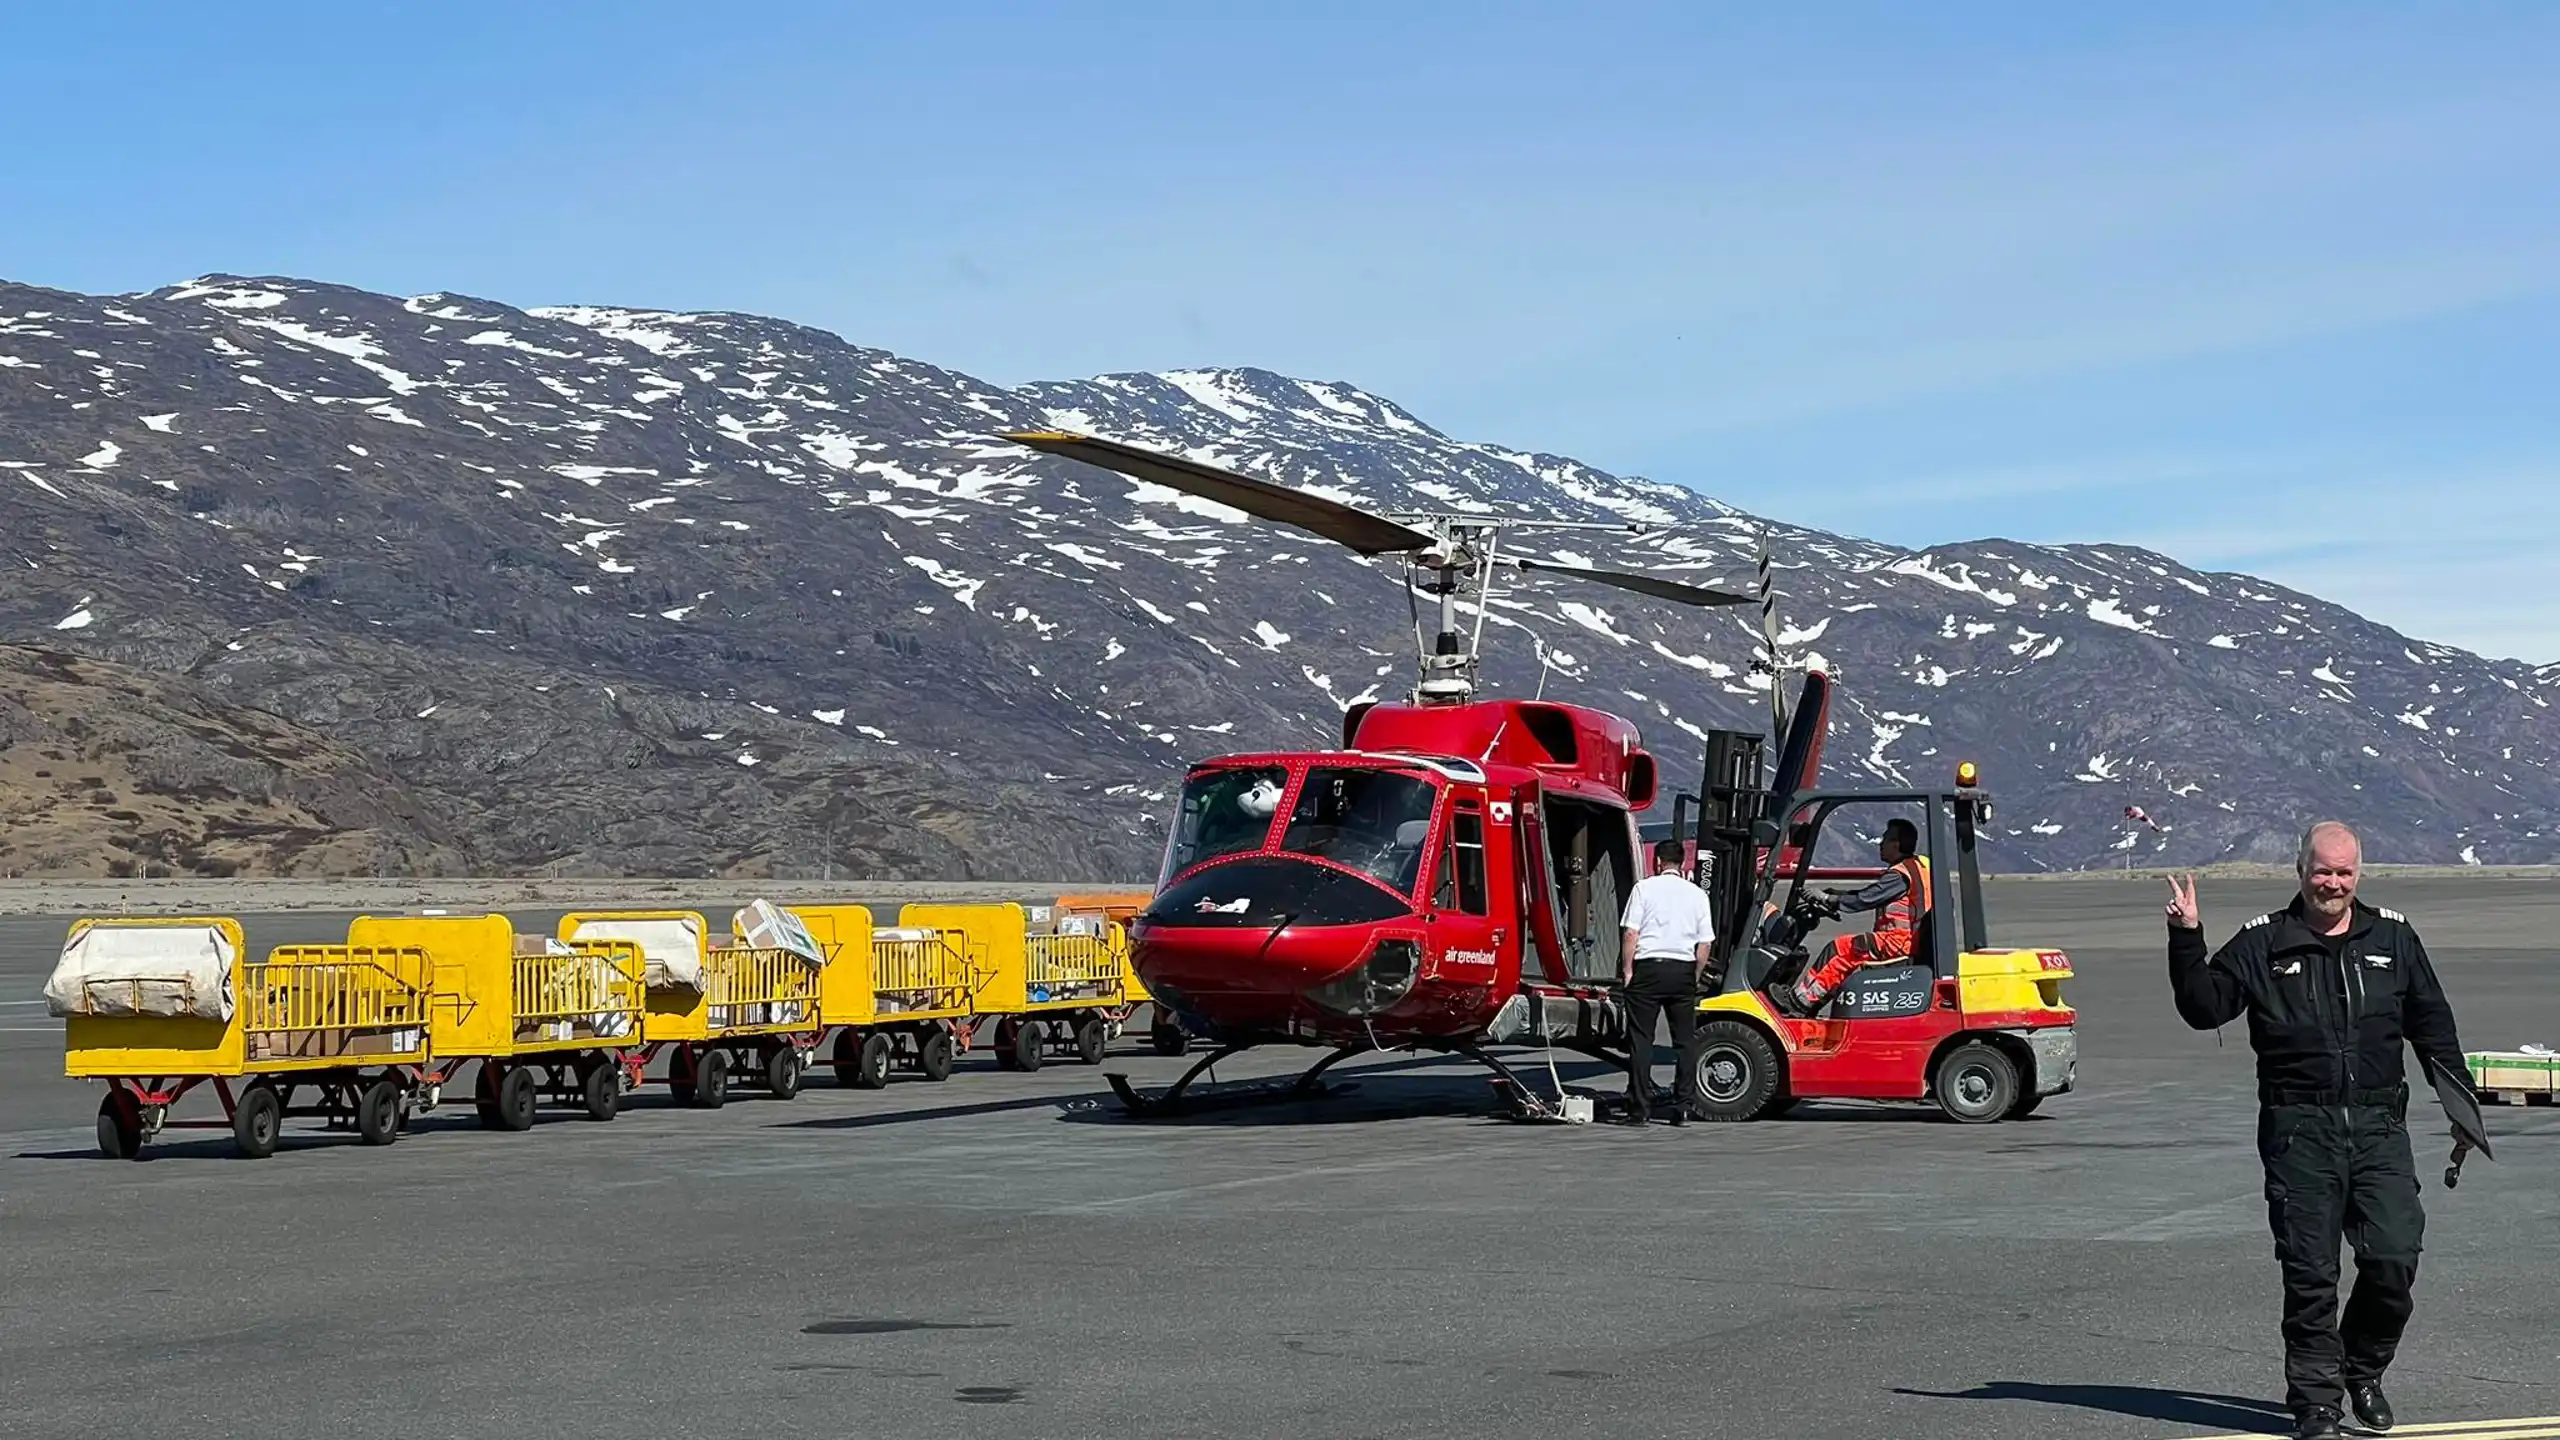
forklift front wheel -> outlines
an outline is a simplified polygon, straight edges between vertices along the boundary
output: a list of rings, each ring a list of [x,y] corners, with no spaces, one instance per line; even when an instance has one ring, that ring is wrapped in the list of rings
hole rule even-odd
[[[1992,1123],[2007,1117],[2017,1102],[2019,1081],[2016,1063],[1994,1046],[1978,1041],[1959,1045],[1940,1060],[1932,1090],[1942,1110],[1957,1121],[1970,1124]]]
[[[1701,1117],[1710,1121],[1745,1122],[1761,1118],[1775,1107],[1781,1091],[1782,1063],[1775,1047],[1762,1031],[1742,1021],[1714,1021],[1701,1026],[1694,1045],[1695,1088]]]

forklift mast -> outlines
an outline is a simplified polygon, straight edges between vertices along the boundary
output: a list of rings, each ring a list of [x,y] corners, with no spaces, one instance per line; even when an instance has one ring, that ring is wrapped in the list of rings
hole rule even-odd
[[[1757,732],[1710,730],[1705,750],[1693,880],[1709,894],[1715,924],[1714,961],[1719,972],[1737,947],[1755,931],[1759,851],[1773,806],[1766,773],[1766,739]]]

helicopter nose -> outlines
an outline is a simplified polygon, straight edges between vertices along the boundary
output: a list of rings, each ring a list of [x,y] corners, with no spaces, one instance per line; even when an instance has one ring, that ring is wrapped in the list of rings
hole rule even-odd
[[[1282,931],[1150,926],[1133,936],[1132,964],[1149,990],[1181,997],[1184,1008],[1213,1025],[1231,1030],[1281,1025],[1300,1008],[1308,994],[1356,967],[1372,935],[1366,928],[1344,927],[1344,933],[1328,934],[1325,929]]]

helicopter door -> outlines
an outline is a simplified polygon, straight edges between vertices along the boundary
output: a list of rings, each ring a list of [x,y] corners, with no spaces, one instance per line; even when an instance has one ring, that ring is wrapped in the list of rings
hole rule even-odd
[[[1520,932],[1522,978],[1554,982],[1568,976],[1549,866],[1539,786],[1524,783],[1511,790],[1513,882],[1510,888]]]
[[[1499,892],[1484,802],[1463,792],[1452,804],[1426,920],[1428,960],[1437,975],[1455,984],[1493,984],[1500,973],[1502,948],[1509,935],[1494,915],[1493,896]]]

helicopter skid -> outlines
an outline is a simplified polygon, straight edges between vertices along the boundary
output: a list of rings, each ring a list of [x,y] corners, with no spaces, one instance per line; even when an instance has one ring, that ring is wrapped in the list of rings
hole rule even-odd
[[[1303,1073],[1291,1079],[1256,1080],[1216,1086],[1205,1092],[1193,1092],[1193,1082],[1221,1061],[1250,1048],[1249,1044],[1223,1047],[1193,1064],[1171,1087],[1152,1097],[1137,1090],[1123,1073],[1109,1072],[1105,1077],[1127,1114],[1135,1118],[1162,1118],[1208,1110],[1294,1102],[1346,1093],[1355,1086],[1327,1084],[1322,1077],[1334,1064],[1371,1047],[1340,1047]]]

